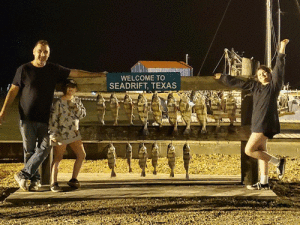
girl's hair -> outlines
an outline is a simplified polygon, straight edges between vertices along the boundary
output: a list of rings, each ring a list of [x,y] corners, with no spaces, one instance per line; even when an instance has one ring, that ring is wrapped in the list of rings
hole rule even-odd
[[[63,83],[62,90],[65,96],[67,92],[67,88],[69,87],[78,89],[77,86],[76,80],[75,82],[73,79],[68,79]]]
[[[269,69],[269,67],[265,65],[262,65],[258,67],[255,74],[254,79],[257,80],[258,80],[257,72],[260,70],[263,70],[268,73],[271,74],[272,71],[270,67]]]
[[[263,70],[268,73],[271,74],[272,70],[268,67],[266,65],[262,65],[256,69],[258,70],[256,71]]]

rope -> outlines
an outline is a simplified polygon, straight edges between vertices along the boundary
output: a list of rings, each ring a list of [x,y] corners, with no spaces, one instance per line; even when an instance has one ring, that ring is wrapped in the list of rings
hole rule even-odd
[[[295,0],[295,3],[297,7],[299,14],[299,19],[300,17],[300,5],[298,0]]]
[[[273,20],[272,21],[272,29],[273,43],[273,47],[275,50],[274,54],[271,60],[272,62],[274,60],[277,54],[277,49],[278,51],[277,46],[278,46],[277,41],[276,35],[274,27]]]
[[[215,71],[219,65],[225,54],[225,52],[224,52],[218,63],[212,73],[214,74]],[[226,67],[226,59],[225,61],[225,69]]]
[[[217,33],[224,18],[229,6],[231,2],[231,0],[229,0],[229,1],[226,8],[222,18],[219,24],[214,36],[212,41],[207,52],[203,62],[202,63],[202,64],[198,73],[197,76],[200,76],[200,73],[207,58],[209,52],[215,39]]]
[[[271,61],[273,61],[274,60],[276,56],[278,51],[279,43],[280,40],[277,40],[276,36],[273,22],[273,17],[272,19],[272,29],[273,41],[274,45],[273,43],[274,46],[273,47],[275,50],[274,54]],[[280,0],[278,0],[277,3],[278,7],[278,11],[280,11],[277,13],[281,14],[280,4]],[[278,38],[280,38],[279,35],[280,35],[280,31],[278,27]],[[278,15],[278,16],[279,17],[281,15]]]

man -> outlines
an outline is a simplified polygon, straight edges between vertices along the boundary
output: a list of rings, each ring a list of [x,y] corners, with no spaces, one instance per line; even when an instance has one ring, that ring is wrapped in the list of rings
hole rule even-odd
[[[253,95],[253,106],[251,132],[252,132],[245,148],[245,153],[249,156],[259,160],[260,174],[261,172],[260,181],[258,183],[248,186],[248,188],[254,190],[269,189],[268,176],[268,163],[271,163],[277,167],[278,178],[282,180],[285,170],[285,164],[286,162],[284,158],[280,159],[273,156],[267,153],[267,142],[268,138],[272,139],[274,135],[280,132],[280,127],[277,106],[277,100],[281,89],[283,85],[283,81],[285,65],[285,48],[289,41],[290,40],[286,39],[281,41],[279,51],[274,69],[271,72],[271,69],[265,66],[261,66],[256,73],[258,81],[250,80],[252,81],[245,81],[226,75],[216,74],[214,78],[218,80],[220,79],[226,86],[237,87],[251,91]]]
[[[36,44],[33,50],[34,60],[19,67],[16,72],[15,76],[0,113],[0,125],[4,120],[8,110],[17,95],[20,95],[19,109],[20,119],[20,129],[23,141],[24,157],[24,167],[20,172],[15,175],[15,179],[22,190],[28,190],[26,183],[30,180],[29,190],[37,190],[40,185],[40,175],[38,172],[38,168],[49,154],[51,147],[49,143],[48,125],[50,113],[50,109],[52,104],[55,87],[57,83],[65,80],[69,77],[86,77],[101,76],[102,74],[98,73],[94,73],[66,68],[48,61],[50,54],[50,48],[48,42],[44,40],[40,40]]]

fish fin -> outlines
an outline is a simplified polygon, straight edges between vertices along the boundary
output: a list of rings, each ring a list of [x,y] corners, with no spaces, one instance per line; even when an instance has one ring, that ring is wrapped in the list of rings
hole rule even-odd
[[[184,133],[182,134],[185,135],[190,135],[191,133],[191,129],[185,129]]]
[[[148,136],[149,134],[149,133],[148,129],[143,129],[143,134],[144,136]]]

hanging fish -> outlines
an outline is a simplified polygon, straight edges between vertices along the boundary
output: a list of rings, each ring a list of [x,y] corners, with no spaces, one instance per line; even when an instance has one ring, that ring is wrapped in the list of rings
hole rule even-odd
[[[168,164],[171,169],[170,177],[174,177],[175,160],[176,155],[175,152],[175,148],[172,144],[171,142],[168,146],[167,151]]]
[[[141,143],[139,147],[139,165],[142,170],[141,175],[143,177],[147,176],[146,175],[145,169],[147,166],[147,157],[148,159],[147,149],[144,144],[145,143]]]
[[[111,170],[112,170],[111,173],[111,177],[116,177],[115,169],[116,165],[116,155],[115,148],[112,143],[110,143],[108,149],[107,157],[108,159],[108,165]]]
[[[99,95],[98,93],[97,100],[97,113],[99,122],[103,125],[105,124],[104,120],[106,107],[105,102],[105,100],[101,93]]]
[[[187,142],[185,145],[184,143],[183,150],[183,155],[184,167],[186,171],[186,179],[189,179],[189,167],[190,159],[192,158],[191,156],[191,152],[190,147]]]
[[[161,100],[158,95],[157,92],[155,92],[152,97],[152,102],[151,107],[153,114],[154,119],[159,125],[159,127],[162,127],[162,111]]]
[[[112,125],[117,126],[118,124],[118,119],[119,109],[120,107],[119,102],[114,92],[112,95],[111,93],[110,101],[110,105],[112,113],[114,120],[114,124]]]
[[[152,148],[152,165],[154,168],[153,174],[155,175],[157,174],[157,170],[156,169],[158,164],[159,152],[159,148],[157,144],[158,143],[153,143]]]
[[[221,100],[216,91],[214,91],[211,97],[211,111],[212,109],[214,119],[217,121],[217,128],[220,128],[221,112],[222,114]]]
[[[144,126],[143,131],[143,135],[147,135],[149,134],[147,126],[148,122],[148,105],[146,97],[145,98],[144,94],[139,94],[138,99],[138,103],[137,101],[138,107],[138,113],[140,118],[143,123]]]
[[[226,112],[228,115],[229,120],[230,118],[230,126],[233,126],[233,124],[236,118],[236,108],[237,110],[236,100],[233,95],[232,93],[229,93],[226,98],[225,114]]]
[[[132,171],[131,165],[132,155],[132,147],[130,143],[127,143],[126,148],[126,157],[129,168],[129,173],[133,172]]]
[[[189,135],[191,133],[191,129],[190,124],[191,126],[192,107],[189,103],[190,101],[190,99],[186,93],[183,93],[181,96],[179,104],[179,109],[181,113],[182,117],[186,124],[186,128],[183,134],[185,135]]]
[[[194,104],[195,104],[193,108],[196,113],[198,120],[201,126],[202,126],[201,133],[206,133],[207,116],[207,112],[206,99],[204,95],[199,92],[197,92],[193,100]]]
[[[174,127],[173,132],[173,134],[177,134],[178,130],[177,128],[178,124],[177,118],[178,114],[178,108],[176,100],[173,95],[173,93],[170,93],[168,96],[167,103],[168,115],[170,124]]]
[[[130,123],[130,125],[133,125],[133,116],[134,118],[133,112],[134,108],[134,104],[130,96],[126,93],[125,97],[124,98],[124,106],[125,112],[127,115],[129,119]]]

